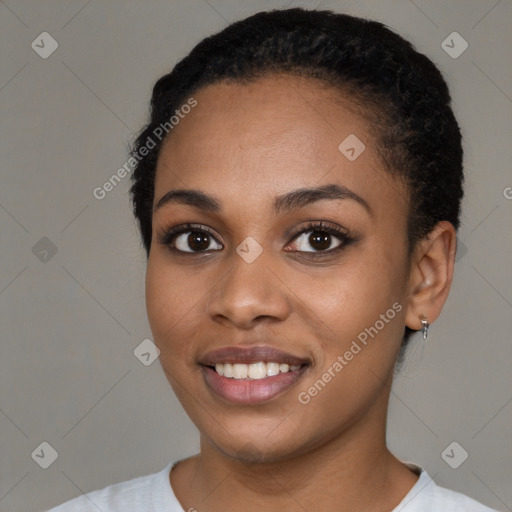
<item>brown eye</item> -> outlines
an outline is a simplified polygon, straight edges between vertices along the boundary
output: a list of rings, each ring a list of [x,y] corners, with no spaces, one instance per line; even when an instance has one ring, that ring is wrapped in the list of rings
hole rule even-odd
[[[209,243],[210,236],[200,232],[191,232],[187,237],[185,245],[188,245],[194,251],[198,251],[207,250],[210,242]],[[181,247],[180,250],[184,250]]]
[[[158,237],[161,244],[174,251],[191,254],[222,249],[223,247],[215,238],[212,234],[203,227],[188,224],[171,228],[163,234]]]
[[[203,231],[195,230],[197,231],[187,231],[174,235],[174,247],[181,252],[200,252],[208,250],[216,250],[223,247],[216,242],[210,234]]]
[[[331,244],[331,235],[317,231],[312,233],[309,237],[308,241],[311,247],[317,250],[321,251],[329,249]]]
[[[345,234],[341,232],[334,234],[322,229],[310,229],[299,234],[294,240],[293,244],[296,251],[303,252],[325,252],[336,249],[345,243],[347,238]]]

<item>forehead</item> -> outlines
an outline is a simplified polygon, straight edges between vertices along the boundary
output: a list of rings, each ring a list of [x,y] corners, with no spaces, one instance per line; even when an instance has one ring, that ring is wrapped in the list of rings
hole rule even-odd
[[[404,206],[405,192],[397,180],[386,171],[379,159],[368,121],[357,112],[350,98],[319,81],[297,76],[273,76],[258,79],[248,83],[222,82],[205,87],[193,95],[198,104],[174,128],[163,145],[158,161],[155,188],[155,200],[172,188],[200,188],[229,202],[239,200],[254,204],[300,187],[311,187],[331,183],[337,183],[379,202]]]

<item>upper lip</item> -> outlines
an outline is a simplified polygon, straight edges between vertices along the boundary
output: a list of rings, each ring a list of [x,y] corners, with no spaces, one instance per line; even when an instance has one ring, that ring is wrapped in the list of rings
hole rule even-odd
[[[249,364],[259,362],[275,362],[281,364],[298,365],[309,364],[308,358],[302,358],[288,353],[273,347],[265,345],[251,346],[253,347],[230,346],[221,348],[210,352],[201,358],[200,364],[206,366],[214,366],[215,364],[230,363],[240,363]]]

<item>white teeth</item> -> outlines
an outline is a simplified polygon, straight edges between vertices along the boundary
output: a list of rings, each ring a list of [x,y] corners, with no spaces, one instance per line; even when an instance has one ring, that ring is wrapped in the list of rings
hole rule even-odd
[[[286,373],[290,371],[294,371],[299,369],[302,365],[289,365],[285,363],[281,364],[274,362],[260,362],[248,364],[237,363],[233,364],[227,363],[219,363],[215,365],[215,369],[218,374],[227,378],[242,379],[252,379],[256,380],[277,375],[280,373]]]
[[[233,377],[236,379],[243,379],[247,378],[248,374],[248,365],[244,364],[234,364],[233,367]]]
[[[279,368],[279,364],[278,363],[270,362],[266,364],[267,368],[267,376],[271,376],[278,375],[280,370]]]
[[[228,363],[227,363],[222,365],[223,364],[216,365],[216,369],[218,372],[217,367],[217,366],[222,367],[223,367],[223,373],[225,377],[229,378],[233,378],[233,365]]]
[[[267,373],[266,364],[262,362],[257,362],[259,363],[253,363],[248,366],[248,377],[251,379],[261,379],[266,377]]]

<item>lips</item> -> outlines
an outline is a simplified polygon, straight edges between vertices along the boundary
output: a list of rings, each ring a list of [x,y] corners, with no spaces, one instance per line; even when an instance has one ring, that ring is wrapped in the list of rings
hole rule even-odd
[[[200,361],[205,381],[210,390],[216,395],[233,404],[260,404],[271,400],[283,394],[296,384],[310,365],[310,361],[306,358],[302,358],[268,346],[243,347],[237,346],[219,349],[206,354]],[[277,368],[281,371],[271,371],[264,375],[244,371],[244,367],[249,369],[258,367]],[[224,370],[234,368],[234,372]]]
[[[200,364],[207,366],[215,366],[216,364],[235,363],[247,364],[256,363],[261,361],[266,362],[275,362],[279,364],[287,364],[291,366],[301,365],[310,363],[308,359],[299,357],[269,346],[239,347],[225,347],[208,353],[200,360]]]

